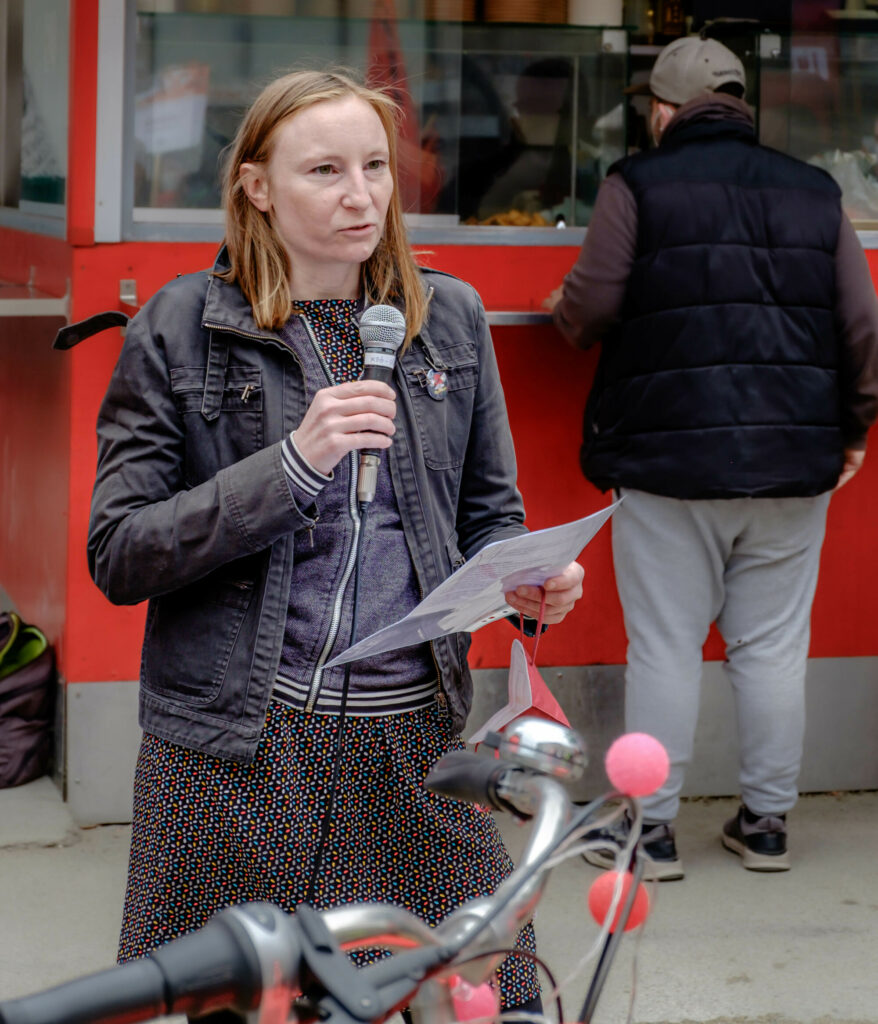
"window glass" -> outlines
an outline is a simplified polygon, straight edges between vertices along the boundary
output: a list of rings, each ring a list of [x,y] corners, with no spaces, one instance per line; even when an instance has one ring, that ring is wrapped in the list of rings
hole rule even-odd
[[[3,158],[2,206],[15,208],[24,213],[63,217],[67,172],[69,39],[69,0],[29,0],[9,4],[4,9],[7,50],[6,72],[5,151]]]
[[[718,2],[701,6],[712,11],[711,17],[694,22],[692,30],[718,39],[736,53],[744,64],[747,80],[747,100],[753,110],[760,142],[826,169],[841,187],[843,208],[859,229],[878,229],[878,3],[833,3],[828,0],[795,0],[786,4],[770,0],[753,1],[743,17],[725,17],[729,5]],[[646,80],[658,51],[673,38],[658,31],[654,18],[647,17],[631,25],[631,78],[637,82]],[[648,101],[638,96],[629,102],[628,149],[641,149],[649,145],[646,124]]]
[[[475,4],[462,0],[362,0],[334,8],[332,0],[252,3],[248,5],[201,2],[141,0],[137,4],[133,126],[128,165],[133,183],[134,222],[220,220],[220,167],[244,110],[264,84],[281,73],[303,67],[343,66],[372,81],[382,81],[393,89],[406,114],[402,137],[400,168],[403,202],[411,225],[504,224],[518,226],[586,223],[600,176],[624,150],[625,35],[555,23],[521,24],[475,22]],[[541,18],[552,5],[533,5]]]
[[[777,45],[762,56],[760,87],[760,140],[828,170],[842,189],[842,202],[848,216],[862,228],[878,228],[878,36],[847,31],[828,32],[797,32],[775,37]]]
[[[137,22],[137,35],[133,164],[135,219],[157,219],[149,210],[176,208],[210,210],[219,207],[222,155],[233,138],[244,111],[262,87],[274,77],[299,68],[339,67],[390,85],[407,115],[401,142],[401,176],[406,207],[413,213],[430,212],[440,207],[440,170],[453,176],[456,169],[456,122],[454,111],[459,94],[460,22],[329,17],[282,12],[292,4],[266,4],[274,14],[231,14],[204,9],[221,5],[199,4],[202,13],[180,9],[167,13],[141,2]],[[331,3],[315,5],[316,9],[331,10]],[[294,9],[299,13],[307,6],[300,2]]]

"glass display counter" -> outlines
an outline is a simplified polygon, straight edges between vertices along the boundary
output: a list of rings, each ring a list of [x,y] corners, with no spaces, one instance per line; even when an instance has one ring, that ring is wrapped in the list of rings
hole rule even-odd
[[[229,13],[217,4],[139,2],[134,13],[133,59],[127,79],[123,174],[129,184],[130,206],[123,219],[123,237],[186,238],[194,227],[220,224],[218,167],[247,105],[266,81],[293,68],[339,66],[391,87],[406,116],[401,143],[400,180],[409,225],[427,239],[459,226],[526,227],[585,226],[605,169],[624,152],[624,112],[622,93],[627,73],[626,31],[545,23],[516,24],[437,19],[380,17],[380,3],[374,17],[316,17],[294,13],[302,7],[273,3],[268,14]]]
[[[833,30],[825,33],[776,35],[770,47],[763,41],[758,53],[759,83],[759,128],[762,141],[826,169],[842,188],[844,210],[861,231],[878,227],[878,13],[869,10],[856,20],[831,18]]]
[[[878,227],[878,9],[871,7],[853,10],[840,3],[798,28],[762,25],[756,20],[717,19],[704,25],[703,32],[720,40],[738,55],[746,68],[748,101],[754,109],[760,142],[827,169],[842,188],[844,209],[859,230],[865,245],[872,240],[871,232]],[[645,146],[647,100],[638,97],[629,104],[627,144],[630,150]],[[629,50],[632,79],[646,79],[660,46],[648,45],[634,36]]]
[[[615,158],[647,145],[645,98],[623,101],[623,88],[647,75],[665,37],[644,35],[658,25],[646,0],[632,0],[624,8],[631,25],[617,28],[566,24],[573,1],[493,0],[99,0],[94,237],[96,241],[216,241],[222,236],[219,185],[222,157],[248,104],[267,80],[294,68],[340,66],[389,85],[405,113],[400,184],[415,244],[570,245],[581,241],[600,181]],[[698,27],[735,49],[744,62],[761,141],[826,168],[842,186],[845,207],[867,246],[875,244],[878,210],[878,3],[820,1],[821,11],[805,25],[720,17]],[[0,53],[3,57],[0,122],[5,143],[0,161],[0,225],[64,237],[68,192],[69,53],[72,6],[68,0],[0,0]],[[510,18],[528,14],[534,21],[513,24]]]
[[[4,140],[0,152],[0,206],[3,210],[5,223],[60,236],[64,231],[68,144],[69,0],[5,0],[0,6],[0,136]]]

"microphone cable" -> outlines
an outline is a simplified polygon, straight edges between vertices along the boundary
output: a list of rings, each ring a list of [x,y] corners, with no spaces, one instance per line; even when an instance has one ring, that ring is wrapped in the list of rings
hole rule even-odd
[[[379,304],[367,308],[360,317],[359,332],[363,347],[363,379],[376,379],[390,383],[397,358],[397,352],[404,341],[407,327],[404,315],[393,306]],[[349,645],[354,645],[357,637],[362,551],[368,509],[376,494],[380,451],[366,448],[359,451],[359,465],[351,467],[355,474],[356,500],[360,521],[355,550],[352,590],[352,615]],[[326,809],[306,895],[306,902],[313,905],[318,875],[325,856],[340,779],[346,724],[347,701],[350,687],[351,661],[345,664],[338,719],[338,730],[335,754]]]
[[[313,906],[317,881],[326,851],[341,774],[341,764],[344,751],[344,737],[347,720],[346,712],[349,691],[352,662],[348,661],[345,665],[338,717],[338,728],[330,787],[316,853],[306,894],[305,902]],[[359,502],[360,526],[357,537],[352,586],[352,612],[349,645],[353,645],[357,638],[359,601],[363,541],[369,502]]]

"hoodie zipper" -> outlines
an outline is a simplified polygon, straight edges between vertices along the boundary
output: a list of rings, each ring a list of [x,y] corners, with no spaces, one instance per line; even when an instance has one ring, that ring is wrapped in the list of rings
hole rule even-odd
[[[354,571],[360,531],[362,525],[356,499],[357,467],[357,452],[351,451],[348,456],[349,466],[348,509],[353,525],[353,540],[346,559],[341,579],[335,594],[327,637],[316,663],[305,707],[307,713],[313,712],[322,686],[325,663],[329,658],[336,641],[341,622],[344,598],[349,580]],[[299,314],[316,355],[330,384],[336,383],[326,360],[305,314]]]

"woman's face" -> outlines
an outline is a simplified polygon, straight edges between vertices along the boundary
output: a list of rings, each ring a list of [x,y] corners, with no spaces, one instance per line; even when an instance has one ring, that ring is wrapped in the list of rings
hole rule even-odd
[[[373,253],[381,237],[393,189],[387,137],[379,116],[367,102],[353,95],[342,99],[318,102],[290,117],[276,129],[272,153],[266,164],[242,164],[241,181],[250,201],[260,210],[267,213],[290,258],[292,298],[353,297],[358,293],[360,265]]]

